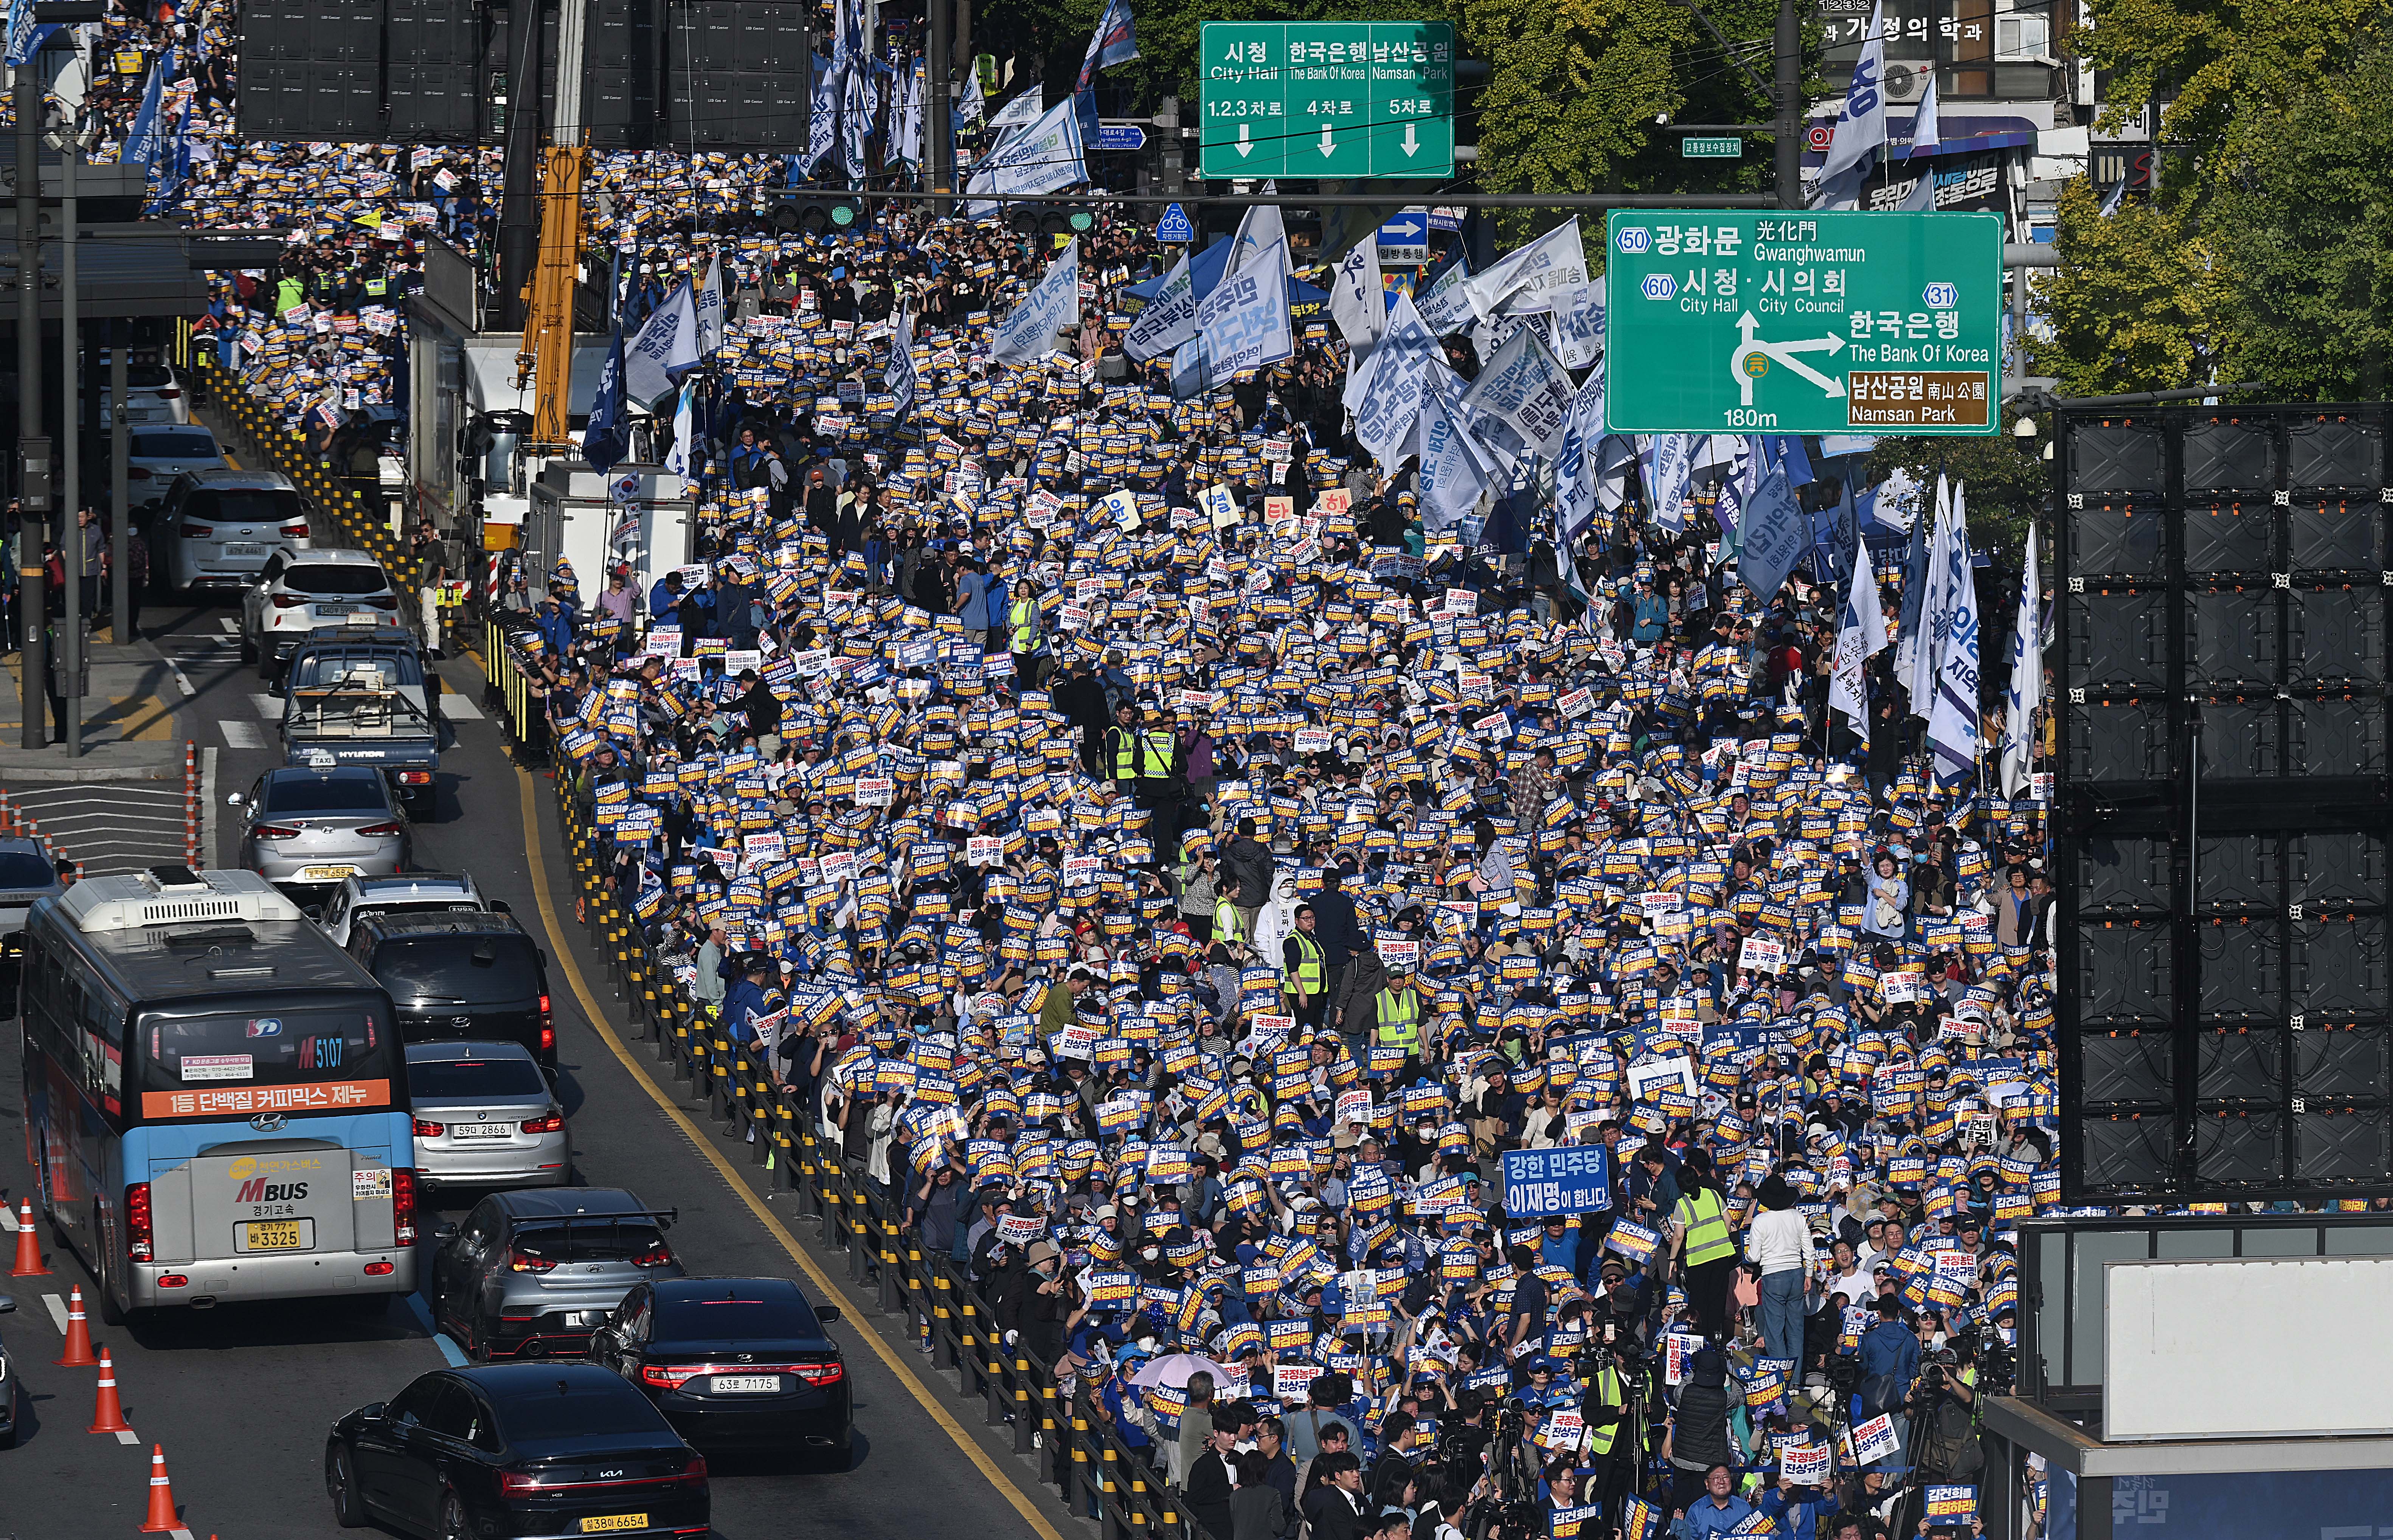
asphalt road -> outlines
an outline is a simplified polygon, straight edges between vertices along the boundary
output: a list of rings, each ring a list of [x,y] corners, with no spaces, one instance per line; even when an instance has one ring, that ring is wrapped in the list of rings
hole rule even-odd
[[[133,1535],[146,1511],[149,1449],[162,1445],[187,1529],[228,1540],[308,1540],[336,1534],[321,1479],[324,1429],[345,1410],[391,1395],[414,1376],[457,1357],[413,1297],[368,1322],[300,1304],[227,1306],[119,1330],[91,1325],[112,1354],[135,1442],[88,1433],[95,1371],[57,1367],[67,1289],[90,1276],[44,1233],[53,1277],[0,1283],[20,1303],[0,1327],[16,1364],[24,1429],[18,1449],[0,1454],[0,1537],[50,1540]],[[564,1090],[583,1182],[629,1187],[652,1205],[680,1210],[669,1240],[694,1274],[793,1276],[815,1298],[844,1272],[806,1272],[796,1257],[820,1232],[747,1168],[741,1148],[672,1109],[647,1051],[593,1025],[591,1012],[606,1010],[605,970],[570,932],[550,934],[543,909],[570,922],[569,894],[552,885],[545,907],[534,871],[559,884],[566,867],[543,781],[535,785],[504,754],[498,727],[477,710],[482,682],[470,658],[443,665],[457,737],[444,757],[437,816],[416,830],[419,867],[472,872],[487,894],[505,901],[551,952]],[[881,1322],[869,1299],[843,1293],[842,1341],[855,1387],[857,1457],[845,1474],[722,1473],[713,1481],[714,1529],[725,1540],[817,1535],[908,1540],[956,1535],[1056,1539],[1075,1526],[1048,1488],[982,1427],[977,1402],[962,1402],[914,1350],[902,1321]],[[144,620],[193,687],[177,710],[179,734],[218,748],[215,792],[246,789],[271,763],[258,682],[222,638],[228,608],[155,604]],[[13,1031],[0,1058],[0,1187],[12,1212],[30,1185]],[[470,1207],[469,1194],[430,1198],[425,1234]],[[216,862],[232,864],[231,818],[217,817]],[[527,848],[525,810],[537,810],[535,844]],[[0,1266],[11,1253],[15,1234],[0,1233]]]

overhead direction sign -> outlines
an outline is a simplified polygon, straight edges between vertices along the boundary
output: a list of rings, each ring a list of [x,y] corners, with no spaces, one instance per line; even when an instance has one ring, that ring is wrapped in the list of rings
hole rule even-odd
[[[1453,174],[1454,46],[1451,24],[1423,21],[1280,23],[1208,22],[1201,27],[1200,175],[1208,177],[1445,177]]]
[[[1608,217],[1605,330],[1608,370],[1639,387],[1606,394],[1606,431],[1651,434],[1759,430],[1795,434],[1879,432],[1929,435],[1989,435],[1999,428],[2003,221],[1998,214],[1776,213],[1615,211]]]
[[[1145,142],[1144,131],[1141,125],[1133,124],[1101,124],[1092,148],[1105,150],[1133,150],[1143,148]]]
[[[1429,260],[1430,215],[1425,206],[1407,207],[1379,228],[1377,241],[1379,261],[1382,267],[1424,266]]]
[[[1743,156],[1743,140],[1741,137],[1704,137],[1689,136],[1681,138],[1680,147],[1682,158],[1715,158],[1736,159]]]

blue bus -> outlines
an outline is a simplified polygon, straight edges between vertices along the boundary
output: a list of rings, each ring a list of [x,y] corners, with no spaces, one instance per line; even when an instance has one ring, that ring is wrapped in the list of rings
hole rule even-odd
[[[250,871],[162,868],[85,881],[33,907],[25,926],[20,1003],[25,1121],[43,1207],[54,1231],[91,1269],[102,1321],[120,1325],[131,1312],[246,1300],[332,1296],[373,1310],[415,1287],[416,1191],[406,1063],[388,995],[268,881]]]

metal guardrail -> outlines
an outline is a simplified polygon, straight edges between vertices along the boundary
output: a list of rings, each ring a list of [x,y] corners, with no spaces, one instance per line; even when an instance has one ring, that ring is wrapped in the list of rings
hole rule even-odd
[[[387,516],[374,517],[359,491],[343,484],[331,466],[308,449],[303,437],[281,428],[252,397],[242,380],[224,370],[211,350],[203,348],[193,353],[195,381],[204,385],[208,406],[229,428],[237,447],[246,450],[261,467],[290,476],[318,529],[329,523],[357,548],[375,556],[396,585],[412,595],[421,577],[418,561],[389,529]]]
[[[650,1044],[675,1093],[702,1107],[726,1135],[753,1133],[749,1163],[771,1167],[775,1185],[797,1197],[800,1215],[822,1220],[824,1246],[845,1256],[848,1279],[863,1290],[876,1274],[880,1311],[927,1323],[936,1367],[955,1375],[959,1398],[982,1402],[987,1426],[1012,1425],[1014,1454],[1042,1457],[1041,1481],[1053,1485],[1074,1512],[1096,1519],[1104,1540],[1144,1535],[1204,1540],[1197,1519],[1157,1472],[1095,1416],[1083,1386],[1063,1395],[1053,1366],[1019,1345],[1006,1346],[989,1303],[948,1257],[925,1253],[919,1233],[904,1227],[899,1206],[872,1193],[819,1138],[812,1117],[780,1089],[777,1077],[703,1014],[646,951],[641,933],[604,875],[611,865],[565,779],[556,783],[560,820],[573,871],[574,910],[629,1016],[634,1036]],[[500,685],[495,674],[514,675],[494,626],[489,659],[500,698],[511,713],[530,706],[519,684]],[[528,724],[512,716],[506,725],[521,743]]]

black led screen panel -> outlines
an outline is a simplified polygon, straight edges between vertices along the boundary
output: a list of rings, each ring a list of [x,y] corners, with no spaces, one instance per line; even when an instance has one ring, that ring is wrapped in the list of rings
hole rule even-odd
[[[2061,510],[2053,629],[2060,735],[2055,825],[2063,1192],[2077,1198],[2185,1201],[2393,1195],[2393,903],[2386,863],[2393,842],[2393,558],[2386,471],[2386,407],[2367,405],[2062,412],[2054,463]]]

